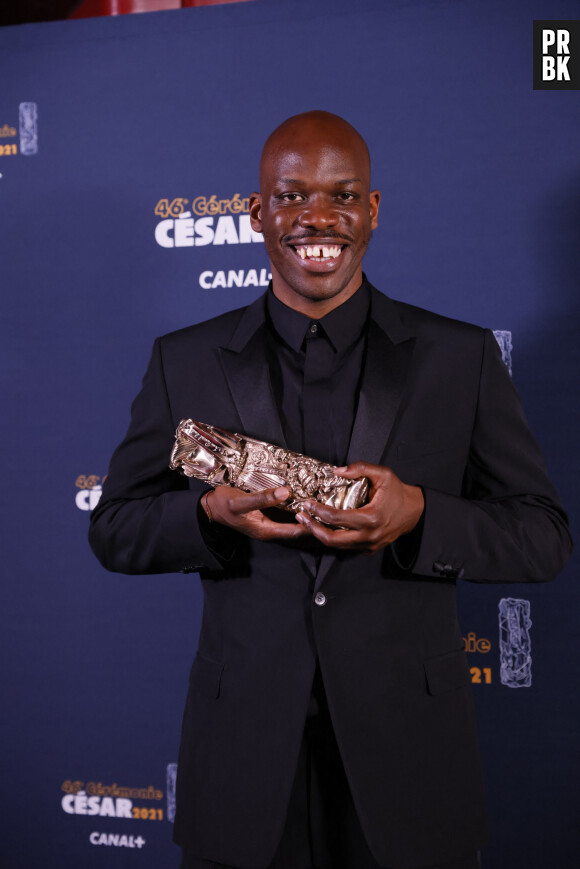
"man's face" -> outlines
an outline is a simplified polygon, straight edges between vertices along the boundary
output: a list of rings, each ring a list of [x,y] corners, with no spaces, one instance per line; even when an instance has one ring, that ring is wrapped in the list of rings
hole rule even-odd
[[[364,144],[349,127],[327,122],[305,121],[279,131],[271,145],[266,147],[261,166],[261,192],[250,196],[250,215],[253,228],[263,233],[270,260],[274,293],[287,305],[310,315],[322,315],[350,297],[362,284],[362,259],[370,238],[371,231],[376,228],[380,194],[376,191],[370,192],[370,172],[367,153]]]

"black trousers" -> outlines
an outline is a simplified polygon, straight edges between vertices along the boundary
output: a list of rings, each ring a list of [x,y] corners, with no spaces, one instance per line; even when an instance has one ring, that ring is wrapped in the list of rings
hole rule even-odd
[[[310,713],[307,719],[283,835],[272,863],[263,869],[392,869],[378,864],[370,852],[359,822],[337,745],[320,677],[318,673],[313,690]],[[471,852],[453,861],[435,865],[423,869],[480,869],[479,855]],[[197,859],[184,851],[181,869],[238,869],[240,868]]]

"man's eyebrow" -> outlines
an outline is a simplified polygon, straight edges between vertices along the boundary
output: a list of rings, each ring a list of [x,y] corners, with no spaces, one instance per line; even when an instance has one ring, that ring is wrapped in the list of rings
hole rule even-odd
[[[285,178],[279,178],[276,183],[282,185],[300,185],[305,183],[303,179]],[[346,185],[354,183],[362,183],[362,179],[358,177],[354,177],[352,178],[342,179],[335,182],[334,181],[335,185]]]

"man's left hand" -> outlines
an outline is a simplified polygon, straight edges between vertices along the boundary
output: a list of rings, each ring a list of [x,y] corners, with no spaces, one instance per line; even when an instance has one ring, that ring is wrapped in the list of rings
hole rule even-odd
[[[353,479],[365,476],[370,480],[369,502],[361,508],[343,510],[324,505],[316,501],[304,502],[305,510],[296,514],[296,519],[326,546],[342,549],[352,549],[374,553],[394,542],[397,538],[412,531],[419,521],[424,509],[424,497],[420,487],[403,483],[389,468],[357,461],[345,468],[337,469],[336,474],[347,479]]]

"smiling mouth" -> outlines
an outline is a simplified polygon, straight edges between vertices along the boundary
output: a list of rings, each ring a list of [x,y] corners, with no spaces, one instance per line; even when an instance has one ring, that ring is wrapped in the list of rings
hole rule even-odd
[[[328,262],[337,260],[340,256],[345,246],[321,244],[313,244],[309,245],[293,245],[292,247],[303,261],[320,262]]]

